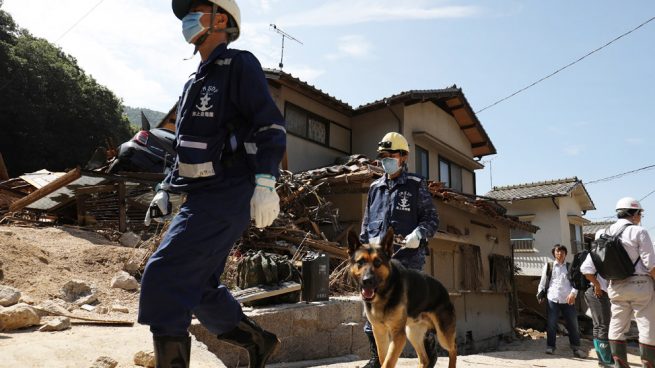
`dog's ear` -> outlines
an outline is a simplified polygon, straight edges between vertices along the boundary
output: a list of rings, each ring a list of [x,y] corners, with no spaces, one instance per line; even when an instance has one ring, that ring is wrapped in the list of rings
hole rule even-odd
[[[357,249],[362,245],[356,233],[351,230],[351,231],[348,232],[348,255],[352,257]]]
[[[390,257],[393,255],[394,251],[393,246],[394,236],[394,232],[393,228],[389,227],[389,228],[384,236],[380,245],[387,255]]]

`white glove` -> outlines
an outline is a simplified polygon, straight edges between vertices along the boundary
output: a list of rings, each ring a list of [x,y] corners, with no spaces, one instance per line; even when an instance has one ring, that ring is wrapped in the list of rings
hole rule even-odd
[[[166,220],[170,219],[172,206],[170,201],[168,192],[164,190],[159,190],[154,197],[150,204],[145,216],[144,223],[146,226],[150,226],[151,220],[153,220],[160,223]]]
[[[404,238],[405,245],[403,246],[406,248],[414,249],[419,247],[421,238],[421,236],[419,228],[416,228],[409,234]]]
[[[255,220],[255,226],[258,228],[263,228],[271,225],[278,215],[280,211],[279,204],[279,197],[275,189],[276,180],[272,175],[264,174],[256,174],[256,185],[250,204],[251,214],[251,218]]]

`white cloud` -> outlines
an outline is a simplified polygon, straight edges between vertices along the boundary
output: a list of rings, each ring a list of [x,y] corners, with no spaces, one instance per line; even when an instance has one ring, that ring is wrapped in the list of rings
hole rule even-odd
[[[128,0],[117,0],[105,1],[85,16],[98,2],[91,2],[75,0],[59,0],[55,2],[39,0],[5,0],[3,9],[10,13],[19,26],[29,29],[32,34],[57,44],[65,52],[72,55],[83,69],[101,84],[106,86],[124,100],[127,105],[151,108],[167,112],[176,101],[182,86],[188,75],[196,69],[198,59],[183,62],[183,58],[191,56],[193,48],[185,43],[181,35],[180,23],[170,12],[169,3],[164,4],[151,0],[135,2]]]
[[[645,142],[643,138],[632,137],[630,138],[626,138],[624,142],[630,145],[640,145],[644,143]]]
[[[335,26],[371,22],[414,20],[424,20],[446,18],[459,18],[475,16],[481,13],[480,8],[473,6],[451,6],[447,5],[435,6],[426,1],[420,0],[393,1],[389,0],[339,0],[328,2],[308,10],[280,17],[278,21],[286,26]]]
[[[580,145],[571,145],[567,147],[564,147],[563,151],[565,155],[572,156],[577,156],[581,154],[584,148],[584,146]]]
[[[338,52],[327,54],[326,57],[329,60],[335,60],[349,57],[361,59],[370,56],[371,45],[365,37],[361,35],[350,35],[341,37],[338,41]]]

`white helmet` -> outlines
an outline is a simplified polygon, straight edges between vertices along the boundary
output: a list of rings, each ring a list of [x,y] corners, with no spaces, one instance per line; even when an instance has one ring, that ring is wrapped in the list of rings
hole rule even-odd
[[[219,7],[233,19],[234,23],[233,25],[225,30],[228,34],[230,43],[234,41],[240,36],[240,22],[241,24],[240,10],[235,0],[205,0],[216,5]],[[182,20],[188,13],[194,0],[172,0],[172,8],[174,13],[178,19]]]
[[[640,204],[637,200],[631,197],[626,197],[619,199],[618,202],[617,201],[615,210],[628,209],[634,209],[643,210],[643,209]]]

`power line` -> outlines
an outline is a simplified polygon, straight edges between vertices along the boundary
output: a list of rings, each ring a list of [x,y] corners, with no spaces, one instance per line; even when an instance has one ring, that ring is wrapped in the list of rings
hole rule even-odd
[[[101,0],[93,7],[79,19],[61,35],[55,41],[55,43],[62,39],[64,37],[74,28],[92,12],[100,5],[106,0]]]
[[[551,77],[569,67],[581,61],[591,55],[599,51],[615,42],[640,28],[652,21],[655,20],[655,17],[652,17],[634,28],[624,33],[610,41],[604,45],[588,53],[574,61],[560,68],[544,77],[540,79],[493,103],[475,112],[478,114],[520,93]]]
[[[655,165],[651,165],[637,169],[614,175],[607,177],[591,181],[584,183],[586,185],[594,184],[594,183],[610,181],[616,179],[623,177],[623,176],[631,174],[650,169],[655,168]]]
[[[99,2],[80,18],[70,27],[61,35],[53,42],[56,43],[64,37],[83,20],[101,4],[106,0],[100,0]],[[1,91],[11,84],[14,80],[18,74],[14,73],[11,79],[8,80],[4,85],[0,86],[0,91]]]
[[[648,197],[654,193],[655,193],[655,190],[652,191],[640,199],[639,198],[639,202],[641,202]]]

